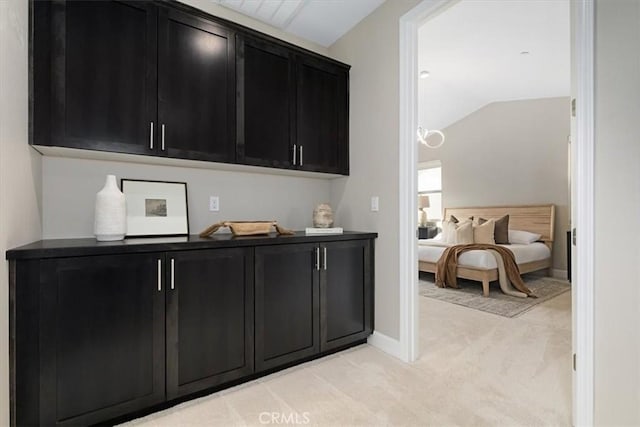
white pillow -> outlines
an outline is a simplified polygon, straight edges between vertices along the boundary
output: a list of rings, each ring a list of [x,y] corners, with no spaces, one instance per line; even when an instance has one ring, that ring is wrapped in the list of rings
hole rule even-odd
[[[455,237],[456,223],[446,220],[442,222],[442,243],[455,243]]]
[[[510,230],[508,231],[509,235],[509,242],[513,244],[530,244],[535,242],[539,240],[541,236],[540,234],[533,233],[525,231],[519,230]]]

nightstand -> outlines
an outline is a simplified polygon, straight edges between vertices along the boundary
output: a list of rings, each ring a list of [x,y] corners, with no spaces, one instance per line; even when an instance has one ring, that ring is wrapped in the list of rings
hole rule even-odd
[[[429,239],[434,237],[437,235],[438,229],[436,226],[426,226],[424,227],[418,227],[418,238],[421,239]]]

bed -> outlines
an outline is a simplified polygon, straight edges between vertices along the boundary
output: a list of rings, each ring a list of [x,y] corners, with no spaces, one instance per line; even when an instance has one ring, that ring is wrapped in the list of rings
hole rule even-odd
[[[458,218],[479,217],[487,219],[497,219],[507,214],[509,215],[509,229],[527,231],[541,235],[540,241],[527,245],[502,245],[512,250],[514,254],[521,274],[546,269],[549,276],[552,263],[552,252],[555,209],[554,205],[529,205],[521,206],[480,207],[464,208],[444,208],[444,218],[448,218],[452,215]],[[495,258],[485,251],[479,250],[462,253],[458,259],[457,277],[482,282],[484,296],[489,296],[489,283],[498,279],[498,272]],[[441,244],[431,239],[419,240],[418,252],[419,264],[419,271],[435,273],[437,260],[448,245]]]

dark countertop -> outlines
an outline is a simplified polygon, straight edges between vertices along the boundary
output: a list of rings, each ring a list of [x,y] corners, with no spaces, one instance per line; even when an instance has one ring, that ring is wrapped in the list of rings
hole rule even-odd
[[[121,241],[109,242],[99,242],[94,238],[62,239],[40,240],[27,245],[11,249],[6,252],[6,259],[11,260],[53,258],[79,256],[132,253],[161,252],[181,250],[232,247],[269,245],[295,243],[309,243],[377,238],[377,233],[346,231],[342,234],[314,235],[307,235],[301,230],[292,235],[278,235],[274,233],[267,235],[243,236],[235,237],[231,234],[223,233],[215,234],[210,237],[202,238],[197,235],[178,237],[127,238]]]

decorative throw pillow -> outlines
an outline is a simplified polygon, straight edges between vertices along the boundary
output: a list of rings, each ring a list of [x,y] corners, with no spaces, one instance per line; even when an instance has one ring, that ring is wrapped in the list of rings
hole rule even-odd
[[[509,233],[509,215],[505,215],[499,219],[495,219],[494,236],[495,244],[510,244]],[[482,224],[487,222],[487,220],[483,218],[478,218],[478,224],[482,225]]]
[[[455,233],[456,225],[455,223],[450,221],[445,220],[443,221],[442,222],[442,243],[448,243],[451,239],[451,233],[452,227]]]
[[[455,243],[455,237],[456,223],[455,223],[451,221],[446,221],[446,220],[442,222],[442,242],[445,243]]]
[[[474,238],[473,225],[471,221],[466,221],[459,224],[455,231],[455,244],[470,244],[474,243]]]
[[[484,220],[480,225],[473,225],[473,237],[475,243],[488,244],[495,244],[494,235],[494,229],[496,223],[494,219]]]
[[[450,221],[457,224],[461,221],[458,218],[453,215],[450,215]],[[469,216],[467,220],[463,220],[463,222],[466,221],[473,221],[474,217],[473,216]]]
[[[442,222],[442,242],[449,244],[459,244],[457,236],[457,230],[464,225],[468,224],[472,226],[470,228],[471,232],[471,240],[473,236],[473,230],[471,221],[464,221],[460,223],[455,223],[451,221],[446,221],[446,220]],[[472,241],[469,243],[473,243]]]

